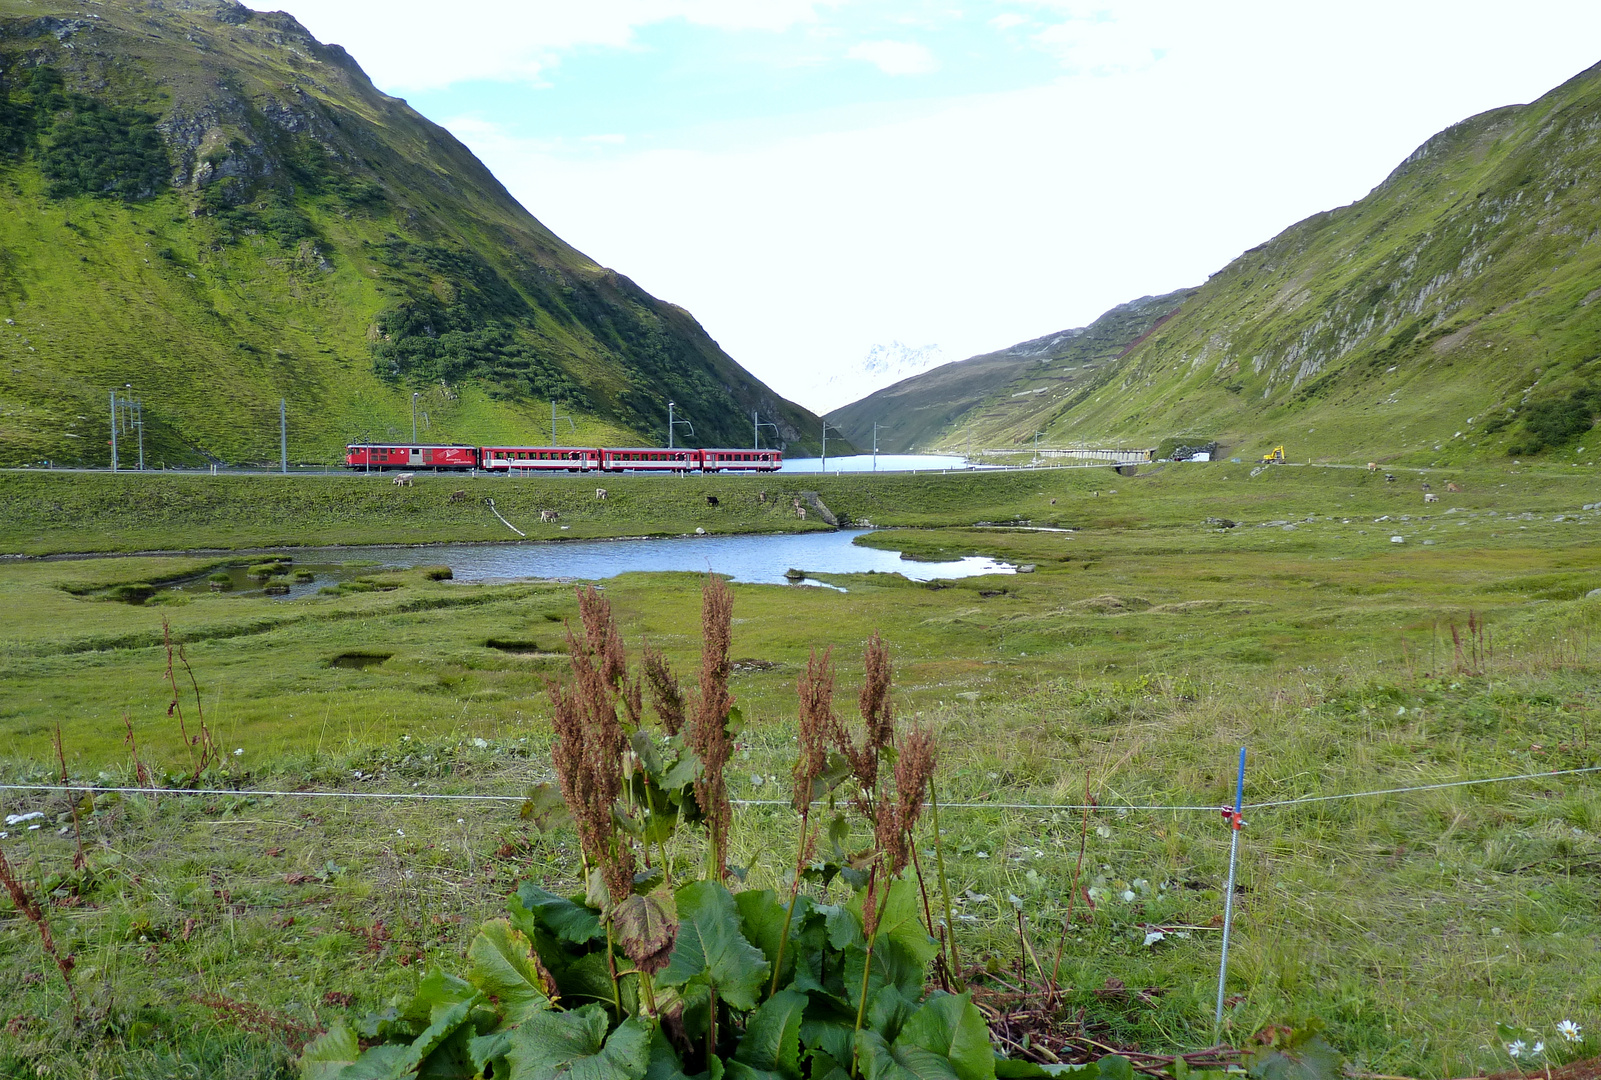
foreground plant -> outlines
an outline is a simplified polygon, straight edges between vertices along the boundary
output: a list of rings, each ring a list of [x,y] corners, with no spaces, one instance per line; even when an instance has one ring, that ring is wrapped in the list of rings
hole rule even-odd
[[[685,693],[661,655],[646,649],[643,675],[632,676],[610,607],[598,591],[580,591],[581,633],[569,630],[571,682],[550,687],[556,738],[553,755],[561,797],[580,839],[586,884],[584,893],[562,897],[527,881],[508,902],[508,916],[485,923],[469,948],[466,978],[433,971],[412,996],[350,1025],[341,1019],[299,1059],[306,1080],[418,1076],[530,1080],[685,1080],[830,1080],[938,1077],[947,1080],[994,1080],[997,1060],[983,1017],[966,994],[926,993],[930,963],[939,952],[911,864],[912,837],[935,764],[934,737],[916,729],[897,739],[891,706],[889,654],[876,635],[868,646],[860,739],[854,741],[832,709],[832,657],[813,658],[801,683],[802,751],[795,772],[800,844],[785,896],[771,889],[730,891],[727,840],[731,811],[724,774],[741,720],[728,687],[732,595],[721,579],[710,578],[703,596],[703,656],[697,686]],[[848,780],[855,783],[849,799],[874,837],[868,850],[847,855],[848,822],[836,815],[829,828],[834,859],[817,861],[813,803]],[[685,826],[703,832],[707,851],[699,877],[673,885],[669,842]],[[837,877],[852,887],[845,903],[823,903],[800,891],[803,880],[825,883]],[[1026,1063],[1007,1063],[1006,1076],[1045,1075]],[[658,725],[646,726],[643,698],[647,687]]]

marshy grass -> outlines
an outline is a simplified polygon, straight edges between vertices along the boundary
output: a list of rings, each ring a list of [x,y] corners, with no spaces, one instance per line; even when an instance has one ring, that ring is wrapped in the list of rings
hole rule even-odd
[[[889,575],[826,577],[849,591],[735,585],[731,686],[747,722],[725,772],[736,800],[727,854],[758,885],[782,886],[798,840],[786,777],[796,755],[795,686],[815,645],[848,657],[879,628],[896,668],[895,712],[937,734],[944,852],[962,958],[1005,972],[1019,961],[1015,895],[1036,954],[1054,954],[1082,842],[1084,867],[1061,965],[1068,1001],[1102,1037],[1157,1050],[1208,1043],[1228,833],[1216,811],[1146,810],[1229,802],[1238,747],[1250,747],[1246,802],[1274,801],[1586,767],[1595,761],[1600,561],[1584,520],[1554,522],[1582,492],[1509,487],[1389,543],[1385,487],[1361,488],[1362,477],[1279,470],[1266,495],[1236,479],[1179,490],[1157,475],[1135,525],[1096,526],[1080,497],[1074,534],[951,527],[963,490],[936,485],[902,512],[946,516],[941,528],[879,534],[874,541],[929,555],[981,553],[1038,565],[1036,573],[922,585]],[[29,1021],[0,1037],[0,1058],[12,1070],[48,1060],[64,1075],[94,1075],[116,1061],[208,1060],[218,1075],[260,1075],[287,1060],[288,1028],[250,1033],[196,997],[252,1002],[296,1023],[323,1023],[346,1006],[377,1007],[435,963],[453,970],[477,920],[497,914],[517,877],[576,888],[579,864],[572,834],[541,834],[508,803],[422,803],[240,796],[99,797],[81,816],[92,874],[74,887],[68,797],[5,793],[5,812],[45,810],[45,826],[1,842],[36,885],[54,884],[47,916],[72,952],[87,1034],[25,919],[0,917],[0,973]],[[133,557],[0,566],[0,593],[15,616],[0,633],[0,722],[9,779],[49,782],[56,720],[74,780],[116,784],[133,776],[124,709],[151,772],[189,772],[163,678],[162,614],[192,663],[220,759],[212,768],[219,787],[519,795],[550,776],[546,680],[566,669],[557,623],[578,614],[570,587],[552,584],[469,585],[373,567],[366,586],[287,602],[207,594],[159,611],[107,601],[107,589],[206,574],[218,559]],[[1494,1025],[1596,1024],[1601,997],[1601,796],[1593,775],[1547,777],[1247,811],[1229,993],[1235,1038],[1271,1021],[1317,1014],[1361,1070],[1422,1077],[1481,1075],[1508,1067]],[[700,657],[700,575],[615,577],[604,589],[631,649],[643,638],[680,672]],[[895,487],[868,481],[823,497],[881,514]],[[1078,804],[1088,789],[1098,810],[1008,810],[994,804]],[[1366,518],[1316,508],[1340,499],[1365,506]],[[841,666],[838,697],[855,696],[861,677]],[[1221,533],[1203,522],[1220,514],[1247,524]],[[1298,528],[1257,527],[1296,510]]]

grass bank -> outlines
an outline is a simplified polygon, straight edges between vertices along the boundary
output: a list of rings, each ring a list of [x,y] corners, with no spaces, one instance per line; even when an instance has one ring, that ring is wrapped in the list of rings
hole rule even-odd
[[[1601,481],[1588,470],[1491,466],[1401,473],[1394,483],[1362,469],[1216,464],[1143,467],[1139,475],[1125,478],[1106,468],[969,473],[733,476],[569,476],[516,479],[419,474],[412,487],[397,487],[381,475],[278,476],[0,471],[0,554],[26,555],[519,540],[488,506],[532,539],[787,531],[824,527],[802,493],[817,492],[835,514],[860,525],[923,527],[1026,522],[1038,526],[1146,532],[1171,527],[1190,529],[1210,515],[1257,523],[1318,514],[1431,517],[1450,511],[1560,512],[1601,500]],[[1423,503],[1425,482],[1441,497],[1438,504]],[[800,521],[793,506],[799,498],[809,515]]]

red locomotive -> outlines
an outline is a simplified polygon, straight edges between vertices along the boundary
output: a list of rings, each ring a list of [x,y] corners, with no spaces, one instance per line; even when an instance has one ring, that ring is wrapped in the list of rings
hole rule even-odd
[[[347,446],[346,466],[355,470],[411,470],[464,471],[477,469],[509,476],[554,472],[776,472],[782,468],[782,452],[770,449],[606,448],[571,447],[438,445],[434,446],[354,444]]]

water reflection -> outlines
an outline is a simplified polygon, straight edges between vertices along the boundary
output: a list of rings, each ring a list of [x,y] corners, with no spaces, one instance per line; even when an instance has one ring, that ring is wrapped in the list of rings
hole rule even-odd
[[[793,568],[810,574],[899,573],[912,580],[924,581],[1016,572],[1013,566],[983,556],[931,563],[902,559],[899,552],[855,545],[853,541],[866,529],[796,534],[717,536],[497,544],[447,544],[423,548],[367,547],[356,549],[303,549],[295,554],[294,570],[310,572],[311,581],[289,579],[288,599],[308,595],[329,584],[352,580],[377,569],[447,564],[456,581],[501,581],[549,578],[598,580],[629,572],[671,571],[716,572],[745,583],[786,584],[786,573]],[[227,571],[239,595],[262,595],[259,583],[246,576],[246,566]],[[204,578],[185,584],[185,590],[204,591],[210,587]],[[340,555],[359,556],[359,562],[339,562]]]

